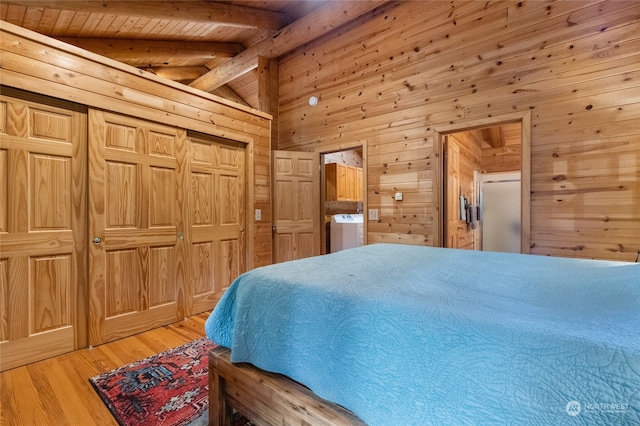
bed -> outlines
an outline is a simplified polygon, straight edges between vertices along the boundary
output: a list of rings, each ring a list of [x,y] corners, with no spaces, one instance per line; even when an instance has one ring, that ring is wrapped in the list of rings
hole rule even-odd
[[[393,244],[373,244],[332,254],[266,266],[243,274],[229,287],[205,324],[207,336],[224,348],[211,355],[212,387],[210,401],[215,405],[211,419],[218,423],[240,395],[266,383],[260,373],[284,380],[267,392],[268,397],[289,399],[289,407],[307,407],[296,399],[302,388],[311,390],[315,403],[353,413],[357,420],[369,425],[484,424],[640,424],[640,264],[460,250]],[[225,383],[239,383],[225,400]],[[305,421],[309,424],[323,424],[324,420]],[[299,386],[291,391],[283,383]],[[245,372],[253,377],[242,383]]]

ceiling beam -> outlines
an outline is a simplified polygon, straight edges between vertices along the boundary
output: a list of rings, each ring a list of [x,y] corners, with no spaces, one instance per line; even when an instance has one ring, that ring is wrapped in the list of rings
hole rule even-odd
[[[383,0],[370,0],[344,3],[337,1],[330,1],[314,12],[305,16],[289,25],[271,37],[258,42],[231,59],[216,67],[209,72],[190,84],[193,87],[209,92],[256,68],[258,64],[258,57],[262,56],[269,59],[274,59],[302,45],[312,41],[333,30],[388,2]]]
[[[159,1],[93,0],[1,0],[4,4],[60,10],[72,10],[76,12],[86,12],[176,20],[260,29],[276,31],[285,26],[290,22],[286,14],[278,12],[210,1]]]
[[[232,57],[243,51],[243,46],[238,43],[226,43],[214,42],[151,40],[102,38],[78,38],[58,37],[59,40],[130,65],[139,66],[161,66],[172,65],[171,59],[202,59],[203,65],[215,58]]]
[[[224,98],[241,104],[246,106],[251,107],[245,100],[228,86],[225,85],[218,88],[212,92],[213,94]]]
[[[505,139],[502,131],[501,126],[491,126],[493,127],[485,128],[481,129],[483,139],[493,148],[500,148],[505,146]]]
[[[204,66],[167,67],[161,66],[163,67],[154,67],[150,68],[146,67],[142,68],[147,71],[164,78],[175,81],[193,81],[208,71],[208,69]]]

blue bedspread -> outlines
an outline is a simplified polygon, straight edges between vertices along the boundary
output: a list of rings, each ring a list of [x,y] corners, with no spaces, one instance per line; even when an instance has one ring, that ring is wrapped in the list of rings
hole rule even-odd
[[[370,425],[611,425],[640,424],[640,264],[583,260],[387,244],[376,244],[328,255],[258,268],[239,277],[228,289],[206,323],[207,335],[220,345],[231,348],[232,362],[249,362],[262,369],[283,374],[306,385],[319,396],[346,407]]]

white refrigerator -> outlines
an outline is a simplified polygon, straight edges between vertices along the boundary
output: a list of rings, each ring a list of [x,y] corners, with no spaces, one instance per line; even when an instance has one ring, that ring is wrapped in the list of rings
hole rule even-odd
[[[482,174],[480,193],[482,245],[482,251],[491,251],[521,253],[521,172],[511,172],[509,173],[490,173]]]

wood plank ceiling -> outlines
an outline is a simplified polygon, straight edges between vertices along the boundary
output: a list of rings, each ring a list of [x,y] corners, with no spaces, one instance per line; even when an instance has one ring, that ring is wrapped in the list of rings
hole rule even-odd
[[[484,128],[479,129],[480,135],[479,139],[483,141],[485,145],[482,147],[501,148],[521,144],[521,128],[520,123],[508,123],[503,125]]]
[[[259,110],[257,60],[258,56],[274,59],[329,32],[386,2],[382,0],[244,0],[222,1],[200,0],[146,1],[124,0],[3,0],[0,4],[0,19],[43,34],[177,82],[189,85]],[[482,132],[482,138],[492,147],[504,146],[509,135],[519,139],[519,134],[511,129],[495,129]]]
[[[0,4],[0,19],[63,41],[169,79],[195,87],[258,109],[257,55],[272,59],[293,49],[380,5],[384,1],[355,2],[332,2],[328,0],[261,0],[210,1],[204,0],[151,1],[116,0],[3,0]],[[354,15],[344,12],[348,3],[356,4]],[[280,37],[284,30],[290,33],[288,37]],[[282,38],[277,44],[271,41]],[[241,61],[241,67],[233,62]]]

